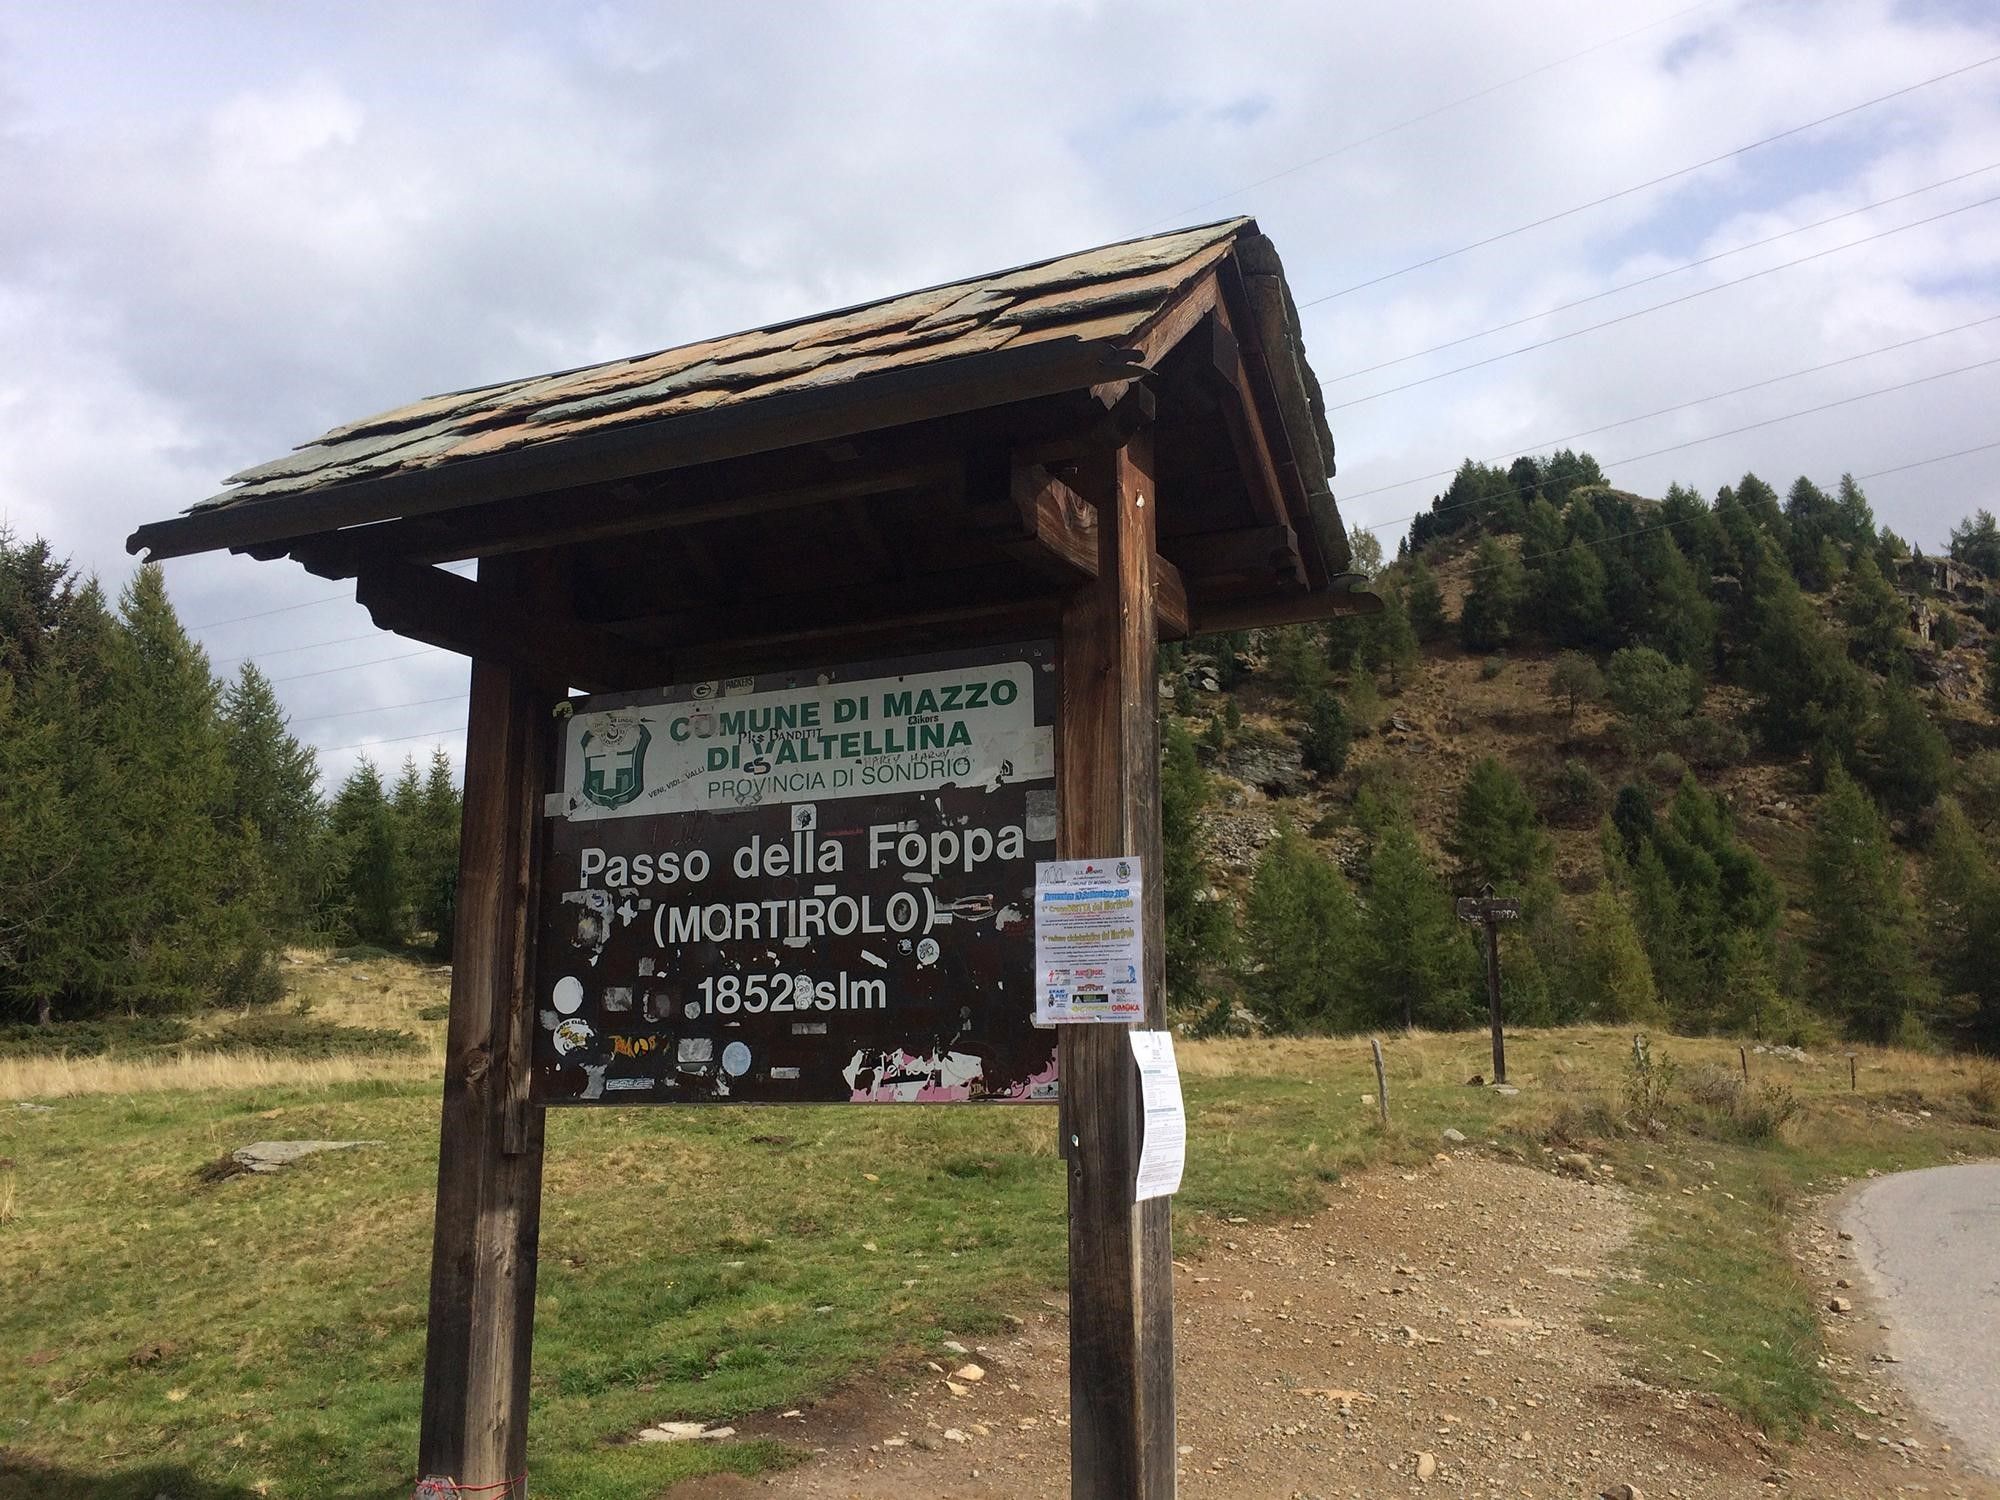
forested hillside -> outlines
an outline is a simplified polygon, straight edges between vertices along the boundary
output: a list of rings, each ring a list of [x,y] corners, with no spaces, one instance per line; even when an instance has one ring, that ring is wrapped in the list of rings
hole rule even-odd
[[[1611,488],[1590,456],[1564,452],[1498,469],[1467,462],[1389,562],[1365,531],[1353,543],[1386,606],[1378,616],[1196,641],[1163,653],[1169,986],[1183,1019],[1199,1029],[1325,1030],[1479,1024],[1485,1009],[1481,960],[1452,898],[1490,888],[1525,903],[1503,943],[1505,1004],[1513,1022],[1631,1021],[1795,1040],[1830,1035],[2000,1051],[2000,526],[1983,510],[1953,530],[1947,554],[1928,558],[1882,527],[1851,478],[1829,492],[1800,477],[1783,496],[1753,474],[1707,498],[1677,485],[1656,501]],[[330,793],[254,663],[224,683],[177,620],[157,569],[141,568],[114,603],[39,543],[0,536],[0,1020],[60,1021],[268,1002],[281,992],[273,955],[287,942],[435,945],[450,933],[459,799],[447,758],[406,762],[393,786],[366,760]]]
[[[1483,972],[1471,929],[1456,921],[1453,896],[1491,889],[1523,899],[1524,917],[1503,939],[1505,1005],[1513,1022],[1631,1021],[1799,1040],[1830,1036],[2000,1049],[2000,637],[2000,528],[1984,510],[1953,530],[1947,556],[1927,557],[1881,526],[1852,478],[1827,491],[1801,477],[1783,495],[1753,474],[1709,498],[1677,485],[1656,501],[1612,489],[1590,456],[1565,452],[1500,469],[1467,462],[1388,564],[1365,532],[1353,540],[1386,605],[1380,616],[1192,642],[1168,653],[1166,742],[1170,984],[1198,1027],[1297,1029],[1475,1025],[1484,1015]]]
[[[449,932],[460,797],[441,752],[425,771],[409,761],[391,790],[365,761],[329,801],[323,796],[313,752],[291,735],[269,682],[251,662],[223,683],[178,620],[157,567],[141,567],[114,603],[40,543],[0,534],[0,1021],[66,1021],[107,1014],[153,1016],[272,1001],[282,993],[273,957],[283,944],[303,940],[405,945]]]

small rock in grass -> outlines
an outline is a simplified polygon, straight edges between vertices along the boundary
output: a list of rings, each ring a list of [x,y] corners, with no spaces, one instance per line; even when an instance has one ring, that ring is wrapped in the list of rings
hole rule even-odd
[[[942,1435],[946,1441],[962,1444],[969,1440],[966,1433],[954,1427],[945,1429]]]
[[[976,1363],[967,1363],[953,1372],[953,1378],[957,1380],[972,1383],[983,1380],[985,1375],[984,1369]]]
[[[1827,1305],[1829,1310],[1837,1314],[1849,1314],[1852,1310],[1853,1305],[1850,1299],[1837,1296],[1830,1299]]]
[[[1442,1139],[1453,1144],[1463,1144],[1467,1139],[1461,1132],[1454,1128],[1446,1128],[1442,1133]]]
[[[1637,1487],[1628,1483],[1620,1483],[1612,1486],[1601,1493],[1600,1500],[1645,1500],[1643,1492]]]
[[[1431,1452],[1420,1452],[1416,1454],[1415,1467],[1416,1476],[1421,1480],[1428,1480],[1435,1475],[1437,1468],[1437,1460]]]

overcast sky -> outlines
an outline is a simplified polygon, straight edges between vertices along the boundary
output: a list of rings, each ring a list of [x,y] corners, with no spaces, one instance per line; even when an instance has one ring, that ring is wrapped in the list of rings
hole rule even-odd
[[[44,537],[115,588],[130,574],[123,537],[331,425],[428,393],[638,352],[1229,213],[1254,213],[1282,253],[1333,413],[1343,514],[1394,539],[1457,463],[1570,441],[1599,455],[1616,484],[1654,494],[1676,479],[1709,493],[1752,467],[1774,482],[1862,475],[1881,521],[1929,548],[2000,487],[2000,448],[1893,473],[1879,472],[2000,440],[2000,363],[1702,443],[1694,440],[1999,357],[1999,310],[2000,61],[1924,82],[2000,55],[2000,12],[1983,0],[1627,0],[1345,0],[1339,4],[416,4],[0,3],[0,522]],[[364,740],[389,765],[440,740],[459,753],[464,663],[372,631],[365,614],[295,566],[219,557],[166,564],[178,605],[224,673],[255,652],[332,779],[346,773]],[[1350,288],[1919,83],[1901,96],[1406,274]],[[1679,304],[1457,374],[1460,366],[1712,288]],[[1597,433],[1606,424],[1753,387]]]

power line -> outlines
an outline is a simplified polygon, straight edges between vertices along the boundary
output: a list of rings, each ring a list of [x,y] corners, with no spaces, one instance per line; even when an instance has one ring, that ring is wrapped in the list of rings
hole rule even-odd
[[[1156,220],[1142,228],[1182,221],[1208,208],[1323,163],[1338,156],[1571,63],[1696,12],[1712,8],[1718,0],[1704,0],[1663,17],[1480,90],[1343,143],[1327,151]]]
[[[299,610],[338,600],[350,600],[353,596],[345,590],[337,593],[321,596],[299,603],[227,618],[185,626],[186,630],[193,632]]]
[[[1852,217],[1899,202],[2000,169],[2000,161],[1898,195],[1855,208],[1748,243],[1675,266],[1565,303],[1555,305],[1492,327],[1333,377],[1326,384],[1334,384],[1459,346],[1499,332],[1598,301],[1638,287]]]
[[[1998,53],[1874,97],[1709,158],[1511,228],[1298,304],[1301,308],[1312,307],[1440,263],[1700,171],[1875,106],[2000,61]]]
[[[1543,449],[1550,449],[1582,438],[1762,388],[1915,345],[2000,320],[2000,312],[1977,319],[1727,390],[1557,437],[1545,439],[1481,460],[1490,464]],[[1456,474],[1456,467],[1430,472],[1341,496],[1343,500],[1350,502],[1410,485]]]
[[[265,659],[278,655],[291,654],[330,646],[347,644],[379,638],[384,632],[376,629],[365,633],[324,641],[299,645],[268,651],[250,653],[234,658],[219,659],[212,664],[217,667],[232,665],[241,662]]]
[[[339,673],[404,660],[438,651],[439,647],[425,646],[419,650],[398,655],[372,659],[365,661],[272,679],[273,685]]]
[[[1616,464],[1637,464],[1649,458],[1659,458],[1664,454],[1678,454],[1682,448],[1700,448],[1704,442],[1715,442],[1720,438],[1732,438],[1740,434],[1796,420],[1802,416],[1815,416],[1820,412],[1829,412],[1838,406],[1848,406],[1878,396],[1883,396],[1939,380],[2000,364],[2000,353],[1992,358],[1973,364],[1963,364],[1954,370],[1945,370],[1908,380],[1901,380],[1892,386],[1881,386],[1875,390],[1865,390],[1856,396],[1843,396],[1838,400],[1817,406],[1809,406],[1797,412],[1785,412],[1780,416],[1769,416],[1760,422],[1748,422],[1739,428],[1725,428],[1720,432],[1712,432],[1703,438],[1693,438],[1640,454],[1625,454],[1619,458],[1605,458],[1604,469]],[[1429,511],[1419,510],[1414,514],[1359,528],[1365,532],[1377,532],[1426,515],[1439,516],[1477,504],[1476,500],[1455,500],[1450,504]],[[1956,458],[1957,454],[1944,454],[1944,458]],[[1941,461],[1925,459],[1926,464]],[[1965,452],[1979,452],[1971,447]]]
[[[464,725],[459,724],[409,735],[365,741],[333,747],[313,747],[316,754],[331,754],[349,750],[373,748],[380,745],[399,744],[415,740],[439,738],[464,732]]]
[[[1857,477],[1857,482],[1880,477],[2000,448],[2000,439],[1973,447],[1879,470]]]
[[[290,720],[292,724],[312,723],[423,706],[431,706],[444,703],[466,701],[470,694],[461,693],[423,700],[316,715]]]
[[[1608,328],[1776,273],[2000,201],[1998,194],[1917,220],[1703,288],[1699,288],[1666,301],[1536,341],[1528,344],[1327,407],[1329,413],[1354,407]]]

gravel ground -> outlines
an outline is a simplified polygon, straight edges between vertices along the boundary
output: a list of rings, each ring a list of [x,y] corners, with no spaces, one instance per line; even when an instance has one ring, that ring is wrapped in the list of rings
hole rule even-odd
[[[1182,1263],[1177,1280],[1180,1493],[1192,1500],[1309,1500],[1416,1495],[1515,1500],[1633,1494],[1642,1500],[1795,1496],[1866,1500],[1903,1494],[2000,1500],[2000,1486],[1967,1473],[1871,1362],[1859,1318],[1837,1315],[1837,1355],[1862,1406],[1856,1434],[1817,1432],[1800,1445],[1772,1444],[1703,1396],[1651,1387],[1620,1373],[1615,1347],[1588,1328],[1594,1303],[1636,1221],[1631,1199],[1614,1184],[1577,1182],[1463,1153],[1415,1173],[1378,1172],[1343,1185],[1330,1208],[1310,1221],[1270,1226],[1210,1224],[1207,1252]],[[744,1432],[781,1435],[819,1450],[814,1460],[785,1475],[692,1482],[670,1492],[674,1500],[760,1495],[877,1500],[1067,1496],[1066,1318],[1058,1299],[1029,1309],[1009,1337],[969,1343],[900,1389],[857,1390],[793,1416],[738,1424]],[[1835,1232],[1819,1224],[1804,1237],[1810,1272],[1831,1288],[1845,1262]]]

